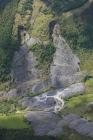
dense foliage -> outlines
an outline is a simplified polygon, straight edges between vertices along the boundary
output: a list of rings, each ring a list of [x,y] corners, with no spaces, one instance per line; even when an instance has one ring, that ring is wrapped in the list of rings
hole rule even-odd
[[[88,1],[89,0],[42,0],[45,2],[49,5],[51,5],[52,10],[56,13],[58,14],[59,13],[65,12],[79,7],[83,5],[84,3]]]
[[[37,65],[37,66],[41,71],[44,75],[44,76],[48,74],[50,66],[51,62],[52,64],[53,59],[53,55],[55,51],[55,49],[54,45],[50,42],[46,45],[42,44],[43,45],[40,44],[39,46],[38,44],[31,46],[30,51],[31,49],[32,53],[33,51],[37,59],[38,64]]]
[[[19,8],[18,12],[23,15],[28,14],[26,13],[27,11],[28,10],[32,11],[33,10],[32,6],[33,2],[33,0],[26,0],[25,4],[23,4],[22,8]]]
[[[8,75],[10,71],[10,67],[12,59],[13,53],[15,51],[16,47],[18,44],[15,44],[17,43],[13,40],[12,35],[12,29],[14,21],[15,11],[16,13],[17,2],[19,1],[15,0],[14,0],[10,2],[8,0],[5,4],[6,1],[4,0],[4,1],[0,3],[0,4],[2,7],[4,4],[5,8],[4,8],[2,12],[0,12],[0,81],[3,80],[7,80],[8,78],[8,76],[6,75]],[[6,5],[5,7],[5,5],[6,4]]]
[[[7,4],[13,0],[0,0],[0,11],[4,9]]]
[[[8,129],[1,129],[0,132],[0,140],[10,140],[11,137],[11,140],[84,140],[82,139],[87,140],[92,140],[91,138],[83,136],[81,136],[72,130],[65,128],[64,131],[64,135],[63,133],[60,137],[56,137],[42,136],[36,136],[32,135],[34,134],[32,130],[33,129],[13,129],[15,130],[11,129],[10,130]]]
[[[92,6],[88,8],[90,9],[85,10],[80,16],[76,16],[76,15],[71,17],[71,16],[67,18],[63,16],[62,17],[60,21],[62,31],[62,35],[66,38],[72,48],[75,49],[79,48],[92,49],[93,47],[93,25],[92,27],[93,23],[93,19],[92,17],[93,11],[92,13],[93,9],[93,5],[90,5]]]

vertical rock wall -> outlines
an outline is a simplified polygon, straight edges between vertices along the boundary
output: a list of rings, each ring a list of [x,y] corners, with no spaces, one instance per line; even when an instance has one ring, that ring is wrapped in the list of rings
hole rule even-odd
[[[80,82],[83,78],[83,75],[80,70],[80,61],[78,57],[74,54],[73,53],[71,49],[68,45],[65,40],[61,35],[60,31],[60,27],[59,24],[56,24],[54,27],[52,36],[54,45],[56,47],[56,51],[54,55],[53,62],[50,69],[50,76],[51,82],[53,87],[63,87],[63,88],[71,85],[72,84]]]

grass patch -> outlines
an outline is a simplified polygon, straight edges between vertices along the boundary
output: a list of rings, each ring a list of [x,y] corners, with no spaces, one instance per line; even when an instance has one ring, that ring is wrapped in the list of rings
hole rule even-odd
[[[48,29],[48,25],[51,20],[52,20],[53,16],[50,14],[46,15],[48,14],[44,14],[42,13],[40,14],[39,14],[35,21],[35,22],[32,28],[31,35],[41,39],[44,40],[48,40],[49,34]]]
[[[93,121],[93,113],[92,112],[90,113],[86,111],[87,109],[87,107],[88,103],[93,102],[93,94],[91,93],[87,93],[87,92],[83,94],[75,97],[73,97],[65,101],[65,107],[62,111],[62,112],[59,113],[63,116],[71,113],[73,113],[79,115],[82,117],[87,118],[85,119],[89,120]]]
[[[32,20],[32,24],[30,29],[29,31],[32,36],[39,38],[42,40],[46,40],[45,41],[49,39],[49,30],[48,26],[51,21],[53,18],[54,17],[51,11],[50,10],[49,6],[48,8],[47,5],[45,3],[40,0],[36,0],[38,1],[34,1],[33,6],[32,19],[35,19],[33,20]]]
[[[25,120],[23,116],[23,114],[17,114],[19,115],[16,114],[7,116],[6,115],[0,116],[0,128],[13,129],[18,129],[29,128],[30,127]]]

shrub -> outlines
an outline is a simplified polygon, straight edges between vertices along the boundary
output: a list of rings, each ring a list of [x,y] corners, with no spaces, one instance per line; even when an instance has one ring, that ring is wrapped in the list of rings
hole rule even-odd
[[[45,46],[43,45],[36,44],[32,46],[31,46],[30,50],[34,52],[37,58],[38,62],[38,67],[44,66],[46,65],[43,65],[47,63],[48,67],[50,65],[53,59],[53,55],[55,51],[55,48],[51,42],[49,44]]]

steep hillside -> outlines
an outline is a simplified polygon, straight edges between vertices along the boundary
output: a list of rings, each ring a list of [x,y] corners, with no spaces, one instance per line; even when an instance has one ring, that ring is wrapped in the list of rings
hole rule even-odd
[[[66,12],[81,6],[88,1],[87,0],[77,1],[79,2],[73,1],[67,1],[69,2],[61,1],[45,1],[47,0],[37,1],[30,0],[24,1],[14,1],[8,0],[10,1],[1,1],[0,7],[1,5],[1,19],[0,28],[1,32],[0,33],[2,38],[0,40],[1,51],[0,52],[2,52],[0,56],[1,56],[1,65],[2,63],[0,70],[1,70],[1,74],[0,79],[3,80],[7,80],[9,76],[7,78],[6,74],[9,74],[9,70],[11,63],[11,53],[12,55],[11,50],[13,53],[15,49],[19,46],[15,44],[18,43],[17,38],[17,26],[20,24],[24,25],[27,29],[31,36],[36,37],[40,38],[39,39],[47,41],[50,33],[48,25],[53,20],[57,20],[62,25],[61,30],[62,28],[62,36],[64,36],[70,44],[71,47],[76,49],[79,48],[87,48],[91,49],[92,47],[92,29],[93,31],[92,24],[92,17],[91,19],[92,13],[92,5],[90,5],[89,9],[86,10],[78,16],[77,13],[75,15],[68,17],[65,16]],[[15,23],[13,26],[14,20],[15,11],[16,9]],[[13,28],[13,35],[14,37],[11,36],[12,30],[12,26]],[[7,47],[8,49],[7,53],[6,51]],[[16,10],[17,5],[18,3],[18,7]],[[16,43],[15,40],[15,36],[16,38]],[[65,12],[65,14],[61,14]],[[7,25],[6,23],[5,21],[7,21]],[[6,36],[5,32],[7,32]],[[8,42],[7,43],[7,44],[4,43]],[[4,46],[4,48],[1,47]],[[7,10],[7,15],[6,13]],[[10,15],[12,16],[7,16]],[[1,55],[4,54],[6,55]]]
[[[93,121],[93,52],[93,0],[24,0],[0,0],[0,127],[4,129],[0,129],[0,140],[9,140],[11,135],[13,140],[26,138],[25,139],[33,138],[33,140],[43,139],[50,140],[54,139],[65,140],[91,140],[93,137],[93,124],[90,122]],[[44,137],[38,137],[34,136],[34,133],[40,135],[49,135]],[[86,129],[80,129],[84,127],[86,125]],[[4,139],[4,135],[2,134],[6,134]]]

